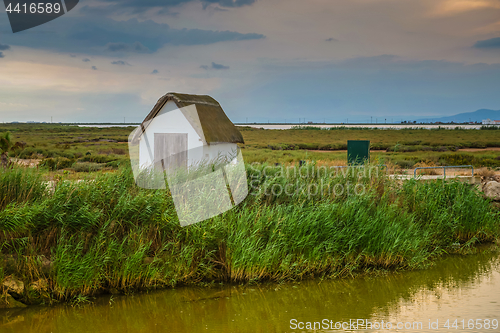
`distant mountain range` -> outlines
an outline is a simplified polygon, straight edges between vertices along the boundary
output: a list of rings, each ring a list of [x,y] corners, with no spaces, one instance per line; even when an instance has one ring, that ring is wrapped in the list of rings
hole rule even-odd
[[[437,122],[441,122],[446,123],[453,122],[457,123],[470,122],[468,121],[475,122],[481,122],[486,119],[496,120],[500,120],[500,110],[481,109],[473,112],[461,113],[456,115],[437,118],[432,118],[430,117],[426,118],[422,118],[415,120],[418,122],[430,122],[428,121]]]

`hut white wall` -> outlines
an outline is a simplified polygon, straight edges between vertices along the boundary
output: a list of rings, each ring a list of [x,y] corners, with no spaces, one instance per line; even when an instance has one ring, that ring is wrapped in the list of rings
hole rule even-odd
[[[148,125],[145,132],[141,137],[139,147],[139,164],[141,168],[147,167],[152,165],[154,157],[154,133],[188,133],[188,149],[191,149],[204,146],[201,139],[182,112],[173,101],[168,101],[153,120]],[[192,154],[190,151],[188,154],[188,165],[190,165],[199,158],[200,153],[198,153],[204,149],[195,149]],[[149,143],[150,151],[149,151],[146,143],[146,139]]]
[[[229,157],[235,158],[237,154],[237,145],[234,143],[221,143],[217,144],[212,144],[204,147],[203,150],[204,154],[203,158],[206,160],[213,161],[218,158]]]

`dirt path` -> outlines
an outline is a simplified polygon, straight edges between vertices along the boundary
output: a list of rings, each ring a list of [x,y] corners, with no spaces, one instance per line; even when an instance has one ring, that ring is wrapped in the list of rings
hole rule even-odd
[[[10,158],[11,162],[16,163],[19,165],[32,168],[38,166],[38,165],[41,161],[41,159],[24,159]]]
[[[472,152],[491,151],[500,151],[500,147],[491,147],[487,148],[466,148],[460,149],[457,151]]]

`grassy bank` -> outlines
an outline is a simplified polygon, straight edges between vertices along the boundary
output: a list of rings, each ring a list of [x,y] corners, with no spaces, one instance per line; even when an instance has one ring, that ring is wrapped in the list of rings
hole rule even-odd
[[[343,276],[380,269],[412,269],[425,267],[443,253],[459,251],[481,242],[493,241],[499,237],[500,214],[468,184],[450,181],[425,183],[414,181],[397,184],[376,173],[323,173],[309,164],[296,173],[285,173],[281,168],[247,166],[250,194],[241,205],[215,218],[184,228],[180,227],[170,195],[164,191],[141,189],[135,186],[130,170],[122,169],[115,173],[100,174],[91,182],[59,182],[53,191],[45,190],[41,175],[37,171],[17,168],[0,172],[0,280],[13,274],[27,286],[20,299],[27,303],[55,300],[72,300],[104,292],[128,292],[137,290],[213,281],[230,282],[297,279],[322,276],[327,277]]]

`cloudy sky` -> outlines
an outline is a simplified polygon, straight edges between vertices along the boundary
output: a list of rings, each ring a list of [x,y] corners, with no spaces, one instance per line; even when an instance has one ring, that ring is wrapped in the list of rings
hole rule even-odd
[[[500,110],[500,0],[138,0],[81,0],[76,8],[61,17],[43,25],[18,33],[12,33],[6,12],[0,3],[0,121],[49,121],[52,115],[54,122],[124,122],[141,122],[160,97],[169,91],[210,95],[217,99],[234,122],[257,121],[325,121],[330,122],[383,120],[392,121],[413,117],[429,118],[473,111],[483,108]]]

